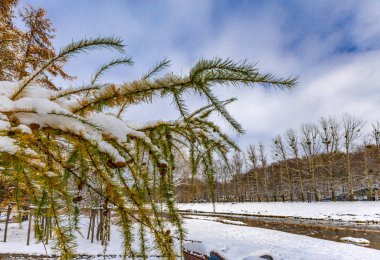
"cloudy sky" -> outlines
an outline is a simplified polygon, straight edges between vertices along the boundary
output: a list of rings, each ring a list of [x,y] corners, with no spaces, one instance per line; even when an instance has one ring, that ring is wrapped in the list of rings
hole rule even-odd
[[[268,72],[281,77],[299,76],[299,83],[296,89],[286,92],[264,89],[259,86],[255,88],[228,88],[217,90],[219,98],[237,97],[238,101],[229,106],[229,110],[244,127],[247,134],[235,138],[242,147],[261,141],[268,144],[273,137],[291,127],[298,128],[302,123],[315,122],[322,116],[339,116],[343,113],[348,112],[367,121],[367,125],[380,119],[380,1],[373,0],[353,1],[348,0],[324,1],[266,1],[180,0],[172,1],[78,0],[58,1],[31,0],[20,2],[23,4],[27,2],[36,7],[44,7],[57,30],[54,44],[57,48],[84,37],[106,36],[113,35],[121,37],[127,45],[127,54],[133,57],[135,64],[132,68],[122,67],[114,69],[103,78],[107,82],[122,82],[138,78],[158,61],[166,57],[172,61],[170,70],[183,75],[199,58],[229,57],[235,60],[249,59],[263,72]],[[77,83],[86,82],[100,65],[112,59],[117,54],[102,51],[81,55],[71,60],[67,70],[78,77]],[[125,115],[134,120],[165,119],[175,119],[177,115],[169,99],[154,104],[130,108]],[[194,107],[199,104],[190,98],[189,103]],[[230,132],[226,125],[225,130]]]

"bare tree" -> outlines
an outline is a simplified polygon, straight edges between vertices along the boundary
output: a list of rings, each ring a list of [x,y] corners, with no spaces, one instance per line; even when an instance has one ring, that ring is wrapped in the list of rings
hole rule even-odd
[[[380,122],[378,121],[377,120],[376,124],[372,124],[372,131],[371,136],[375,143],[375,145],[377,150],[377,154],[380,159]]]
[[[290,173],[288,162],[288,158],[285,146],[280,135],[278,135],[274,140],[273,150],[277,159],[279,159],[279,163],[281,187],[282,198],[284,202],[285,201],[285,197],[283,181],[283,169],[285,169],[285,172],[287,179],[289,196],[291,201],[293,202],[293,189],[291,171]]]
[[[336,153],[338,152],[339,148],[340,135],[339,134],[339,124],[336,119],[332,117],[328,118],[322,117],[319,122],[320,124],[320,134],[323,146],[324,152],[324,156],[327,161],[327,174],[328,172],[327,181],[327,188],[329,195],[331,195],[332,200],[335,201],[336,197],[334,179],[334,166]]]
[[[379,174],[380,172],[378,164],[380,163],[380,122],[378,121],[374,124],[372,124],[372,126],[371,139],[373,140],[375,147],[375,154],[376,159],[374,160],[375,162],[374,169],[372,169],[371,168],[374,179],[374,181],[379,178]],[[377,168],[376,166],[377,163]]]
[[[250,162],[253,173],[255,177],[256,195],[258,203],[259,202],[261,202],[260,191],[259,186],[259,178],[258,159],[257,150],[255,146],[250,144],[247,150],[247,155]],[[253,189],[253,184],[252,187]],[[253,193],[254,195],[254,192]]]
[[[264,195],[266,199],[267,203],[269,200],[269,195],[268,197],[269,191],[268,184],[267,165],[267,160],[265,152],[265,148],[263,144],[260,141],[259,146],[259,158],[261,165],[262,173],[262,177],[264,185]]]
[[[228,177],[228,166],[227,166],[225,161],[220,159],[215,161],[216,177],[216,181],[217,185],[216,190],[217,200],[218,202],[227,200],[227,184],[229,180]]]
[[[239,201],[244,201],[243,197],[242,180],[242,176],[244,164],[244,158],[241,152],[236,152],[232,157],[231,166],[233,174],[234,190],[234,194],[235,198]]]
[[[299,199],[300,197],[302,201],[305,201],[304,188],[304,181],[301,167],[300,163],[301,159],[300,160],[299,145],[299,139],[294,129],[288,129],[286,133],[286,141],[290,149],[289,149],[295,161],[295,169],[293,169],[297,172],[298,176],[298,180],[300,193]]]
[[[364,125],[363,121],[353,116],[345,113],[342,117],[343,131],[343,144],[345,155],[345,162],[347,177],[347,186],[349,193],[349,199],[354,201],[354,195],[352,178],[351,161],[351,153],[353,150],[355,145],[355,141],[360,137],[360,131]]]
[[[317,202],[320,199],[316,175],[316,157],[319,152],[320,147],[320,143],[317,139],[319,134],[318,127],[314,124],[303,124],[301,127],[301,133],[302,137],[301,144],[306,160],[308,169],[308,173],[312,180],[312,189],[314,194],[314,198]]]
[[[369,153],[372,146],[371,146],[370,142],[370,138],[369,136],[365,136],[364,135],[361,149],[363,150],[363,158],[364,172],[363,170],[364,176],[364,180],[367,185],[367,200],[372,200],[372,195],[373,197],[372,190],[372,179],[373,177],[371,173],[373,172],[370,168],[370,164],[369,159],[370,161],[370,157]]]

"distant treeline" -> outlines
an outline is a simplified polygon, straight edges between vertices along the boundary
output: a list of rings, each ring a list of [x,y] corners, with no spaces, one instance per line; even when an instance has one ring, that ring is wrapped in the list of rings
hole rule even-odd
[[[182,202],[199,201],[308,201],[335,200],[372,200],[377,199],[380,180],[380,123],[371,124],[371,131],[366,133],[362,132],[365,122],[351,115],[345,114],[340,119],[332,118],[321,118],[317,124],[303,124],[298,130],[290,129],[283,134],[273,138],[271,147],[266,147],[261,143],[249,146],[246,151],[236,153],[230,158],[228,163],[221,160],[215,162],[216,173],[212,187],[207,180],[188,178],[184,180],[177,187],[177,200]],[[273,159],[268,163],[268,156]]]

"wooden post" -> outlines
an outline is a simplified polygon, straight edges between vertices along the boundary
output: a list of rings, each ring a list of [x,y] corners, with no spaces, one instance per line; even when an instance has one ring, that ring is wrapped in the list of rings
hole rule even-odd
[[[99,239],[97,240],[100,240],[102,245],[103,245],[103,237],[104,231],[103,233],[104,229],[104,220],[103,209],[99,209],[100,220],[99,225]]]
[[[92,209],[93,213],[92,224],[91,228],[92,230],[91,234],[92,232],[91,237],[91,243],[93,243],[94,239],[95,227],[95,223],[96,213],[95,209]]]
[[[46,216],[45,219],[45,243],[48,244],[49,236],[50,232],[49,228],[50,230],[50,218]]]
[[[108,241],[110,241],[111,226],[111,210],[109,207],[108,212]]]
[[[102,222],[102,215],[100,210],[99,208],[95,211],[97,212],[97,216],[99,216],[96,218],[100,220],[97,223],[97,227],[96,238],[98,242],[100,239],[101,226]]]
[[[29,245],[30,241],[31,228],[32,218],[32,214],[33,213],[29,212],[29,217],[28,222],[29,220],[28,226],[27,241],[27,246]]]
[[[38,237],[37,236],[37,233],[36,232],[37,226],[38,216],[35,216],[34,220],[35,224],[34,233],[34,238]]]
[[[11,212],[11,205],[8,205],[7,212],[5,227],[4,240],[5,243],[7,238],[8,225]]]
[[[99,230],[100,223],[100,219],[98,222],[98,217],[99,213],[97,208],[96,213],[97,218],[96,216],[97,223],[96,234],[96,238],[97,242],[99,240],[99,236],[100,228]]]
[[[44,234],[45,228],[45,218],[46,220],[45,216],[41,216],[42,220],[41,224],[41,228],[40,231],[41,229],[41,234],[40,239],[42,240]]]
[[[52,239],[52,234],[53,236],[52,232],[53,228],[53,220],[51,216],[50,218],[49,223],[50,225],[50,229],[49,227],[50,233],[49,232],[50,239]]]
[[[91,209],[90,216],[89,224],[87,238],[88,240],[90,236],[90,234],[92,223],[93,213],[93,209]]]

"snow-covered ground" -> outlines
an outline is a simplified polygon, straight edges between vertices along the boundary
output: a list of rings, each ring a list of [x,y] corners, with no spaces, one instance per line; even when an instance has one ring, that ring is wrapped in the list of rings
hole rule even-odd
[[[54,252],[49,245],[51,244],[46,245],[46,247],[41,243],[36,242],[33,236],[34,232],[32,230],[31,238],[31,242],[29,246],[27,246],[27,232],[28,222],[26,221],[22,223],[20,230],[20,224],[16,223],[10,223],[8,227],[8,234],[6,243],[2,242],[3,241],[4,223],[0,223],[0,229],[1,227],[0,236],[0,254],[3,253],[27,254],[46,255],[44,254],[52,255]],[[103,250],[103,246],[99,243],[101,242],[92,243],[88,240],[82,237],[78,234],[79,237],[78,242],[78,246],[76,252],[79,254],[86,254],[93,255],[102,254]],[[107,254],[119,254],[122,252],[121,247],[121,243],[117,243],[117,241],[121,241],[120,234],[118,231],[116,226],[111,226],[112,243],[109,244],[107,250]],[[83,236],[87,236],[87,220],[81,220],[81,232]]]
[[[215,208],[217,213],[226,213],[249,214],[260,215],[283,216],[290,216],[308,218],[341,220],[348,221],[380,221],[380,201],[374,202],[363,202],[316,202],[312,203],[296,202],[293,203],[289,202],[277,202],[245,203],[216,203]],[[178,203],[177,208],[181,210],[193,210],[205,212],[213,212],[213,205],[210,203]]]
[[[380,250],[371,249],[358,246],[314,238],[277,231],[265,229],[224,224],[205,220],[194,219],[186,221],[188,229],[188,237],[194,239],[201,240],[210,249],[215,249],[222,252],[229,259],[234,260],[247,258],[250,256],[257,256],[267,254],[273,255],[276,259],[289,259],[293,260],[302,259],[314,260],[327,259],[331,260],[336,259],[380,259]]]
[[[368,260],[373,259],[380,259],[380,251],[373,249],[342,243],[324,240],[277,231],[245,226],[241,226],[215,222],[213,218],[199,218],[197,219],[185,219],[185,227],[188,232],[187,239],[201,241],[201,245],[207,250],[215,250],[225,255],[227,259],[236,260],[248,258],[250,256],[257,256],[265,254],[269,254],[278,259],[364,259]],[[0,242],[0,253],[45,254],[44,246],[33,242],[30,246],[26,246],[26,232],[27,222],[23,222],[23,229],[19,229],[19,224],[10,224],[9,234],[7,243]],[[84,238],[79,238],[77,251],[79,254],[98,255],[103,253],[103,247],[98,242],[93,244]],[[106,254],[111,255],[117,255],[122,254],[120,234],[114,225],[111,232],[111,242],[107,249]],[[85,222],[83,222],[83,227],[82,234],[86,234]],[[47,250],[48,254],[54,253],[47,244]],[[1,226],[0,238],[3,232],[3,222]],[[199,246],[198,242],[194,242],[193,246]]]

